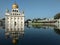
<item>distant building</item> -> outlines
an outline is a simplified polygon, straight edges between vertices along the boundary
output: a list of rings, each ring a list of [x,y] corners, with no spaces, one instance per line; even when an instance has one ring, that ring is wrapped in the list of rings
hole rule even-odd
[[[57,21],[55,20],[52,18],[53,19],[49,19],[45,18],[47,19],[33,19],[32,23],[33,22],[38,23],[55,23]]]
[[[24,31],[23,26],[24,28],[24,12],[21,13],[18,8],[20,7],[15,3],[12,5],[12,11],[10,12],[7,8],[5,15],[5,27],[9,30],[15,30],[13,29],[14,27],[16,31],[17,29],[18,27],[18,31],[19,30],[23,29]],[[9,28],[11,29],[8,29]]]

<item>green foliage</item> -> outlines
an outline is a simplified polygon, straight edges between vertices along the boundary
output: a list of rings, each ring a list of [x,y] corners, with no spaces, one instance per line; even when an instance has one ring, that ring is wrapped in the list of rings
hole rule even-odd
[[[60,13],[59,13],[55,15],[54,18],[55,19],[59,19],[60,17]]]

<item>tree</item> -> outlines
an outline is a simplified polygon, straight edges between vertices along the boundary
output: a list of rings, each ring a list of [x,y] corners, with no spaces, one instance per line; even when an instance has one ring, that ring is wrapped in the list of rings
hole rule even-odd
[[[55,15],[54,18],[55,19],[59,19],[60,17],[60,13],[59,13]]]
[[[31,19],[27,19],[27,21],[31,21]]]
[[[25,23],[29,23],[27,22],[32,20],[31,19],[27,19],[25,22]]]

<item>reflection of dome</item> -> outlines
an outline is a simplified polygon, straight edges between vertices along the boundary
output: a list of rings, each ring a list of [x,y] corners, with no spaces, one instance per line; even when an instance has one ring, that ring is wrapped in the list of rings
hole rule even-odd
[[[12,40],[13,44],[16,44],[18,42],[15,40],[16,39]]]
[[[13,10],[14,9],[18,8],[18,6],[15,2],[12,6]]]

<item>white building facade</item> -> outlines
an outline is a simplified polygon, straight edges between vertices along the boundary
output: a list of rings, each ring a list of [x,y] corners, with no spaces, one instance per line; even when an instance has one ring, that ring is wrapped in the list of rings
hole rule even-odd
[[[13,30],[17,31],[16,30],[22,31],[20,30],[24,30],[24,12],[21,13],[19,10],[19,8],[17,4],[15,2],[12,6],[12,11],[10,12],[7,8],[5,15],[5,28],[8,30],[10,30],[15,31]]]

